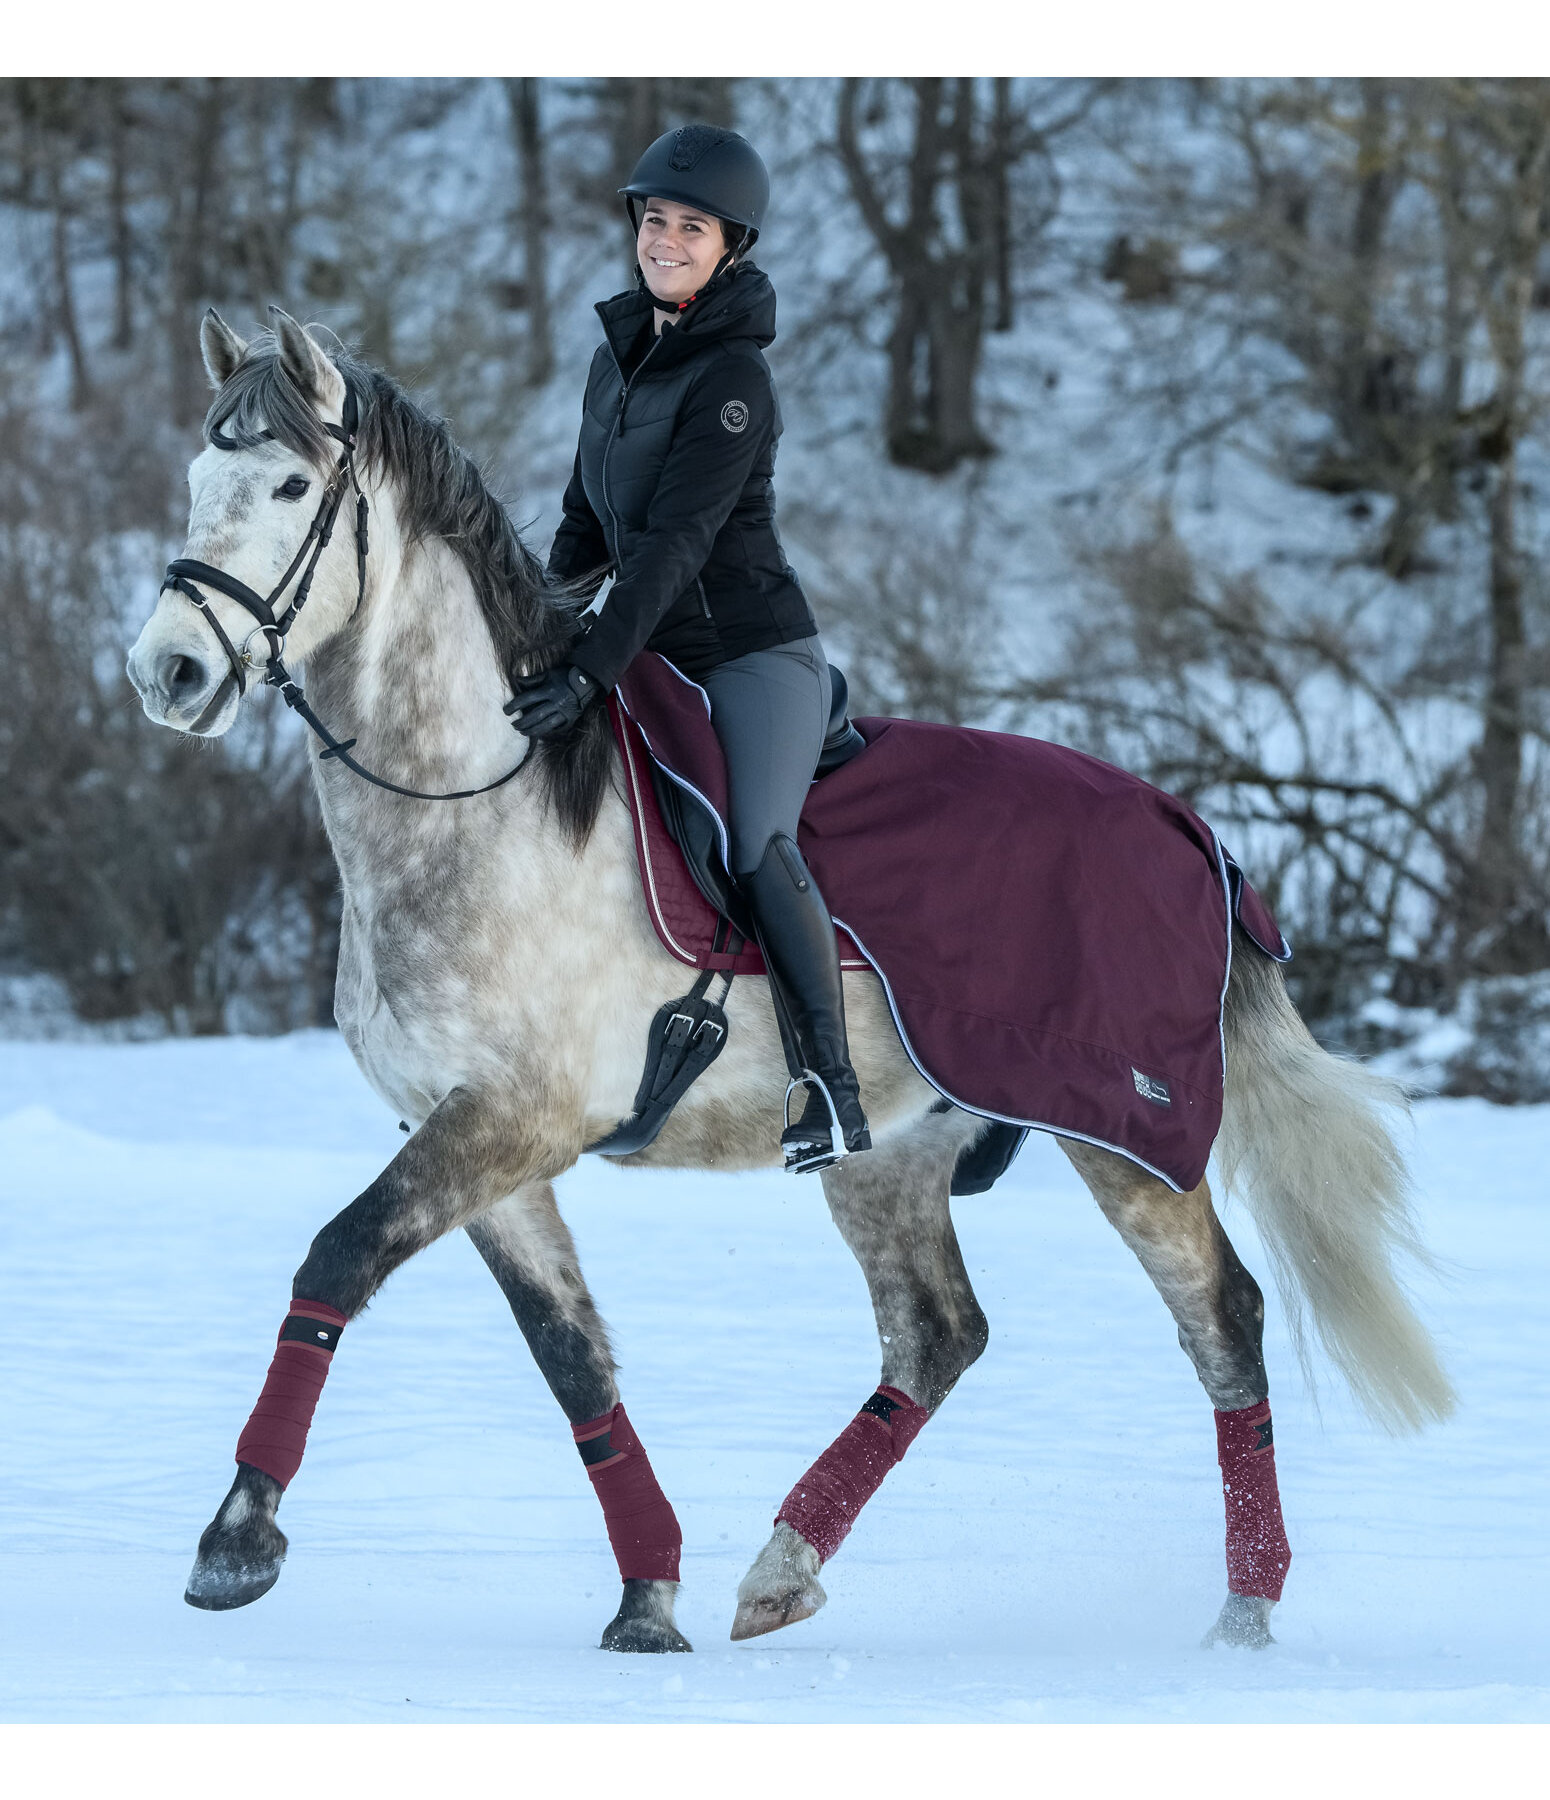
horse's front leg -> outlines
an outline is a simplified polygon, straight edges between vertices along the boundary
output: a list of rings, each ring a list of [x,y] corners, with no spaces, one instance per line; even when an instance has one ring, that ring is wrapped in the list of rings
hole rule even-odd
[[[545,1181],[506,1198],[467,1226],[468,1234],[501,1287],[538,1366],[569,1421],[581,1458],[600,1500],[624,1587],[619,1611],[603,1633],[601,1648],[614,1651],[672,1652],[692,1649],[673,1622],[681,1542],[679,1525],[621,1405],[607,1333],[580,1272],[572,1238],[556,1206],[552,1187]]]
[[[446,1097],[378,1178],[318,1234],[293,1283],[293,1297],[260,1398],[237,1444],[237,1477],[201,1542],[184,1598],[204,1610],[223,1610],[250,1603],[274,1586],[288,1545],[274,1518],[282,1493],[299,1468],[312,1416],[341,1333],[397,1267],[445,1232],[476,1217],[506,1195],[535,1180],[547,1180],[575,1160],[580,1139],[555,1126],[546,1132],[525,1121],[511,1094],[491,1097],[460,1087]]]
[[[882,1354],[880,1385],[842,1433],[797,1483],[778,1511],[773,1535],[741,1583],[731,1636],[735,1640],[758,1636],[813,1615],[827,1600],[818,1573],[846,1536],[863,1506],[986,1344],[988,1329],[970,1284],[950,1217],[950,1182],[959,1147],[977,1128],[964,1114],[930,1115],[909,1131],[823,1171],[823,1181],[832,1216],[864,1272],[874,1310]]]

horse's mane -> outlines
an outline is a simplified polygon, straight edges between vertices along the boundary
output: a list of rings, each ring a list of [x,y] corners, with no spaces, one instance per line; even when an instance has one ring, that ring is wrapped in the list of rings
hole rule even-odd
[[[553,587],[471,459],[457,445],[446,421],[427,414],[386,373],[341,351],[332,360],[357,393],[360,412],[357,455],[363,467],[394,482],[406,537],[412,542],[438,537],[452,549],[467,570],[502,667],[510,677],[520,666],[531,674],[562,660],[576,637],[586,600],[568,589]],[[314,461],[328,461],[337,449],[312,405],[283,367],[272,333],[261,333],[216,396],[204,421],[205,438],[217,429],[239,449],[258,444],[265,429],[283,446]],[[582,847],[596,823],[611,769],[611,734],[604,708],[594,705],[571,733],[541,741],[534,761],[545,798],[574,848]]]

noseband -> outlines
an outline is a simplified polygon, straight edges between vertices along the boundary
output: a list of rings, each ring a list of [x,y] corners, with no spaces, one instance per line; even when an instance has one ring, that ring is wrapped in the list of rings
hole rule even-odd
[[[286,677],[282,660],[286,637],[308,598],[319,560],[330,540],[347,484],[356,488],[357,610],[364,596],[368,540],[367,529],[368,505],[355,477],[354,458],[359,409],[354,387],[347,381],[341,426],[326,423],[324,429],[344,447],[301,547],[266,598],[226,572],[196,559],[182,558],[170,562],[161,588],[179,591],[201,611],[222,645],[241,697],[246,692],[247,670],[263,667],[267,683],[281,687]],[[202,593],[192,584],[197,581],[224,594],[247,610],[258,623],[238,651]],[[274,607],[300,569],[304,570],[289,606],[277,617]],[[240,448],[236,441],[217,429],[210,430],[210,443],[221,451]],[[263,638],[267,652],[262,665],[253,658],[252,647],[255,638]],[[266,429],[261,436],[271,440],[274,434]]]
[[[358,589],[352,620],[364,600],[368,543],[368,502],[358,483],[354,463],[360,408],[353,384],[346,378],[341,425],[325,422],[324,428],[343,448],[301,547],[266,597],[228,573],[196,559],[178,558],[168,564],[161,590],[174,589],[196,606],[213,630],[225,654],[240,697],[246,693],[248,671],[262,668],[264,683],[274,686],[323,743],[322,760],[336,759],[371,784],[404,797],[428,800],[452,800],[473,797],[504,785],[522,770],[532,749],[531,739],[522,760],[502,777],[479,788],[436,794],[406,788],[373,774],[348,754],[357,740],[337,741],[314,711],[282,660],[286,639],[309,596],[320,558],[330,541],[347,485],[357,493],[355,532]],[[241,605],[257,622],[238,650],[195,582],[214,589]],[[236,450],[242,446],[218,429],[211,428],[208,441],[219,450]],[[289,605],[277,616],[274,608],[300,569],[301,575]],[[266,653],[260,664],[251,651],[256,639],[262,639]],[[261,436],[272,440],[274,433],[266,429]]]

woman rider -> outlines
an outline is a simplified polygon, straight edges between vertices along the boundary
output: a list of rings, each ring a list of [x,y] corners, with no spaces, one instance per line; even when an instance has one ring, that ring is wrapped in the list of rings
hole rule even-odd
[[[824,740],[831,696],[828,668],[811,610],[776,536],[771,476],[782,420],[763,350],[775,337],[775,295],[767,275],[747,260],[767,210],[770,180],[762,160],[746,140],[729,130],[695,124],[664,134],[647,149],[622,192],[636,237],[636,288],[597,305],[606,338],[592,362],[577,455],[548,565],[550,579],[569,584],[614,572],[614,585],[566,665],[517,684],[513,723],[529,737],[567,730],[647,646],[706,688],[727,768],[731,869],[756,926],[791,1076],[806,1085],[805,1107],[781,1138],[788,1169],[817,1168],[871,1144],[847,1045],[840,969],[831,917],[796,843],[798,819]]]

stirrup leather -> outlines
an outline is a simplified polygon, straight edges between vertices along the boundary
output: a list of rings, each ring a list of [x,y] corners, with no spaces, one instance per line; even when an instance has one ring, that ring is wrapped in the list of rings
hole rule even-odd
[[[833,1097],[827,1085],[816,1072],[805,1068],[789,1081],[784,1100],[784,1126],[781,1142],[785,1155],[784,1168],[787,1172],[807,1172],[831,1166],[851,1154],[845,1143]],[[829,1134],[827,1144],[821,1137],[796,1137],[798,1128],[791,1120],[790,1102],[793,1092],[802,1086],[821,1096],[829,1113]]]

